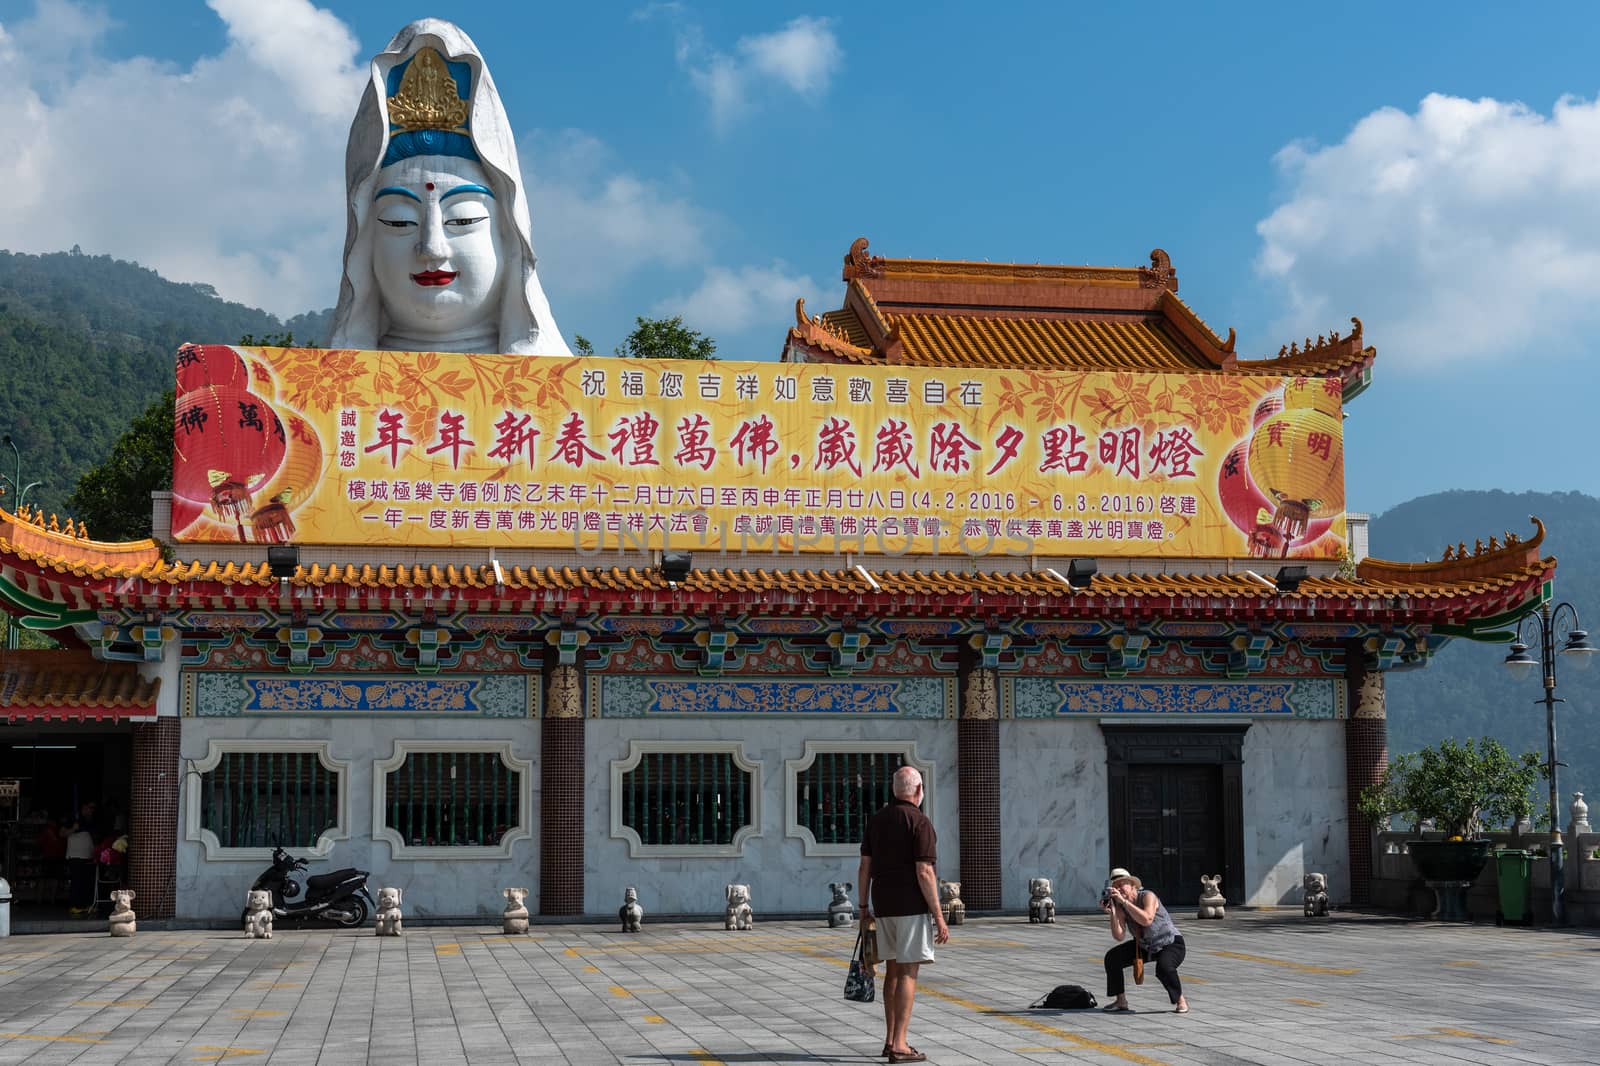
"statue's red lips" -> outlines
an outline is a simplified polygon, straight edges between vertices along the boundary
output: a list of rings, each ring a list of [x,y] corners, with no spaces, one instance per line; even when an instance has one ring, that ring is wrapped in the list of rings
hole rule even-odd
[[[422,286],[439,287],[448,285],[458,276],[458,272],[439,271],[435,270],[410,275],[415,283]]]

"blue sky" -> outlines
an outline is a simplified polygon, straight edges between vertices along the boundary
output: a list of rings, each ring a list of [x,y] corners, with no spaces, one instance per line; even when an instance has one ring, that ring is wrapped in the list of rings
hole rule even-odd
[[[1237,327],[1241,354],[1257,357],[1360,316],[1378,353],[1374,387],[1352,404],[1346,435],[1349,506],[1378,512],[1413,496],[1452,487],[1600,491],[1585,441],[1599,397],[1600,253],[1600,16],[1584,5],[1541,5],[1532,16],[1502,5],[1235,5],[857,4],[451,4],[449,13],[483,48],[518,134],[543,282],[564,334],[582,333],[609,352],[639,314],[683,313],[731,358],[775,358],[799,295],[813,312],[838,305],[840,257],[857,235],[888,256],[1140,266],[1155,246],[1171,253],[1186,301],[1220,333]],[[0,246],[35,252],[71,247],[138,260],[180,280],[211,282],[226,296],[287,314],[333,303],[343,234],[342,146],[366,62],[415,11],[377,2],[0,0],[0,182]]]

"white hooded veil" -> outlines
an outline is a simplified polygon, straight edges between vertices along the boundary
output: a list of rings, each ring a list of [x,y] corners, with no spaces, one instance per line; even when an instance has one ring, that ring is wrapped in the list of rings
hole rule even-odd
[[[391,141],[387,86],[391,70],[425,48],[435,48],[449,63],[465,63],[470,70],[470,107],[468,129],[472,147],[489,180],[497,205],[510,205],[504,245],[506,256],[498,325],[499,353],[572,356],[558,329],[536,273],[536,260],[530,238],[530,217],[511,129],[495,85],[477,47],[465,33],[449,21],[427,18],[407,24],[372,61],[370,78],[351,127],[346,154],[347,222],[343,275],[329,345],[342,348],[376,349],[389,328],[373,271],[370,239],[363,239],[373,214],[372,193]]]

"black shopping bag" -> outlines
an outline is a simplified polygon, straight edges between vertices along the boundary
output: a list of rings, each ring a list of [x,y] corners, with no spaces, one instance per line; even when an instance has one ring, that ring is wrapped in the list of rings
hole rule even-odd
[[[865,940],[864,928],[858,935],[844,987],[844,999],[860,1003],[872,1003],[875,999],[875,979],[873,969],[865,964],[863,957]]]

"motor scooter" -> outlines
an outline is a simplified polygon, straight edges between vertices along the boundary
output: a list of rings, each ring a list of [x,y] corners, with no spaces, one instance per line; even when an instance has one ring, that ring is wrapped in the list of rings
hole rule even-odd
[[[281,846],[275,846],[271,866],[257,877],[251,889],[272,892],[274,919],[328,921],[347,928],[361,927],[376,908],[367,886],[368,872],[350,868],[305,878],[303,884],[291,875],[307,869],[308,861],[290,856]],[[294,901],[304,891],[304,898]]]

